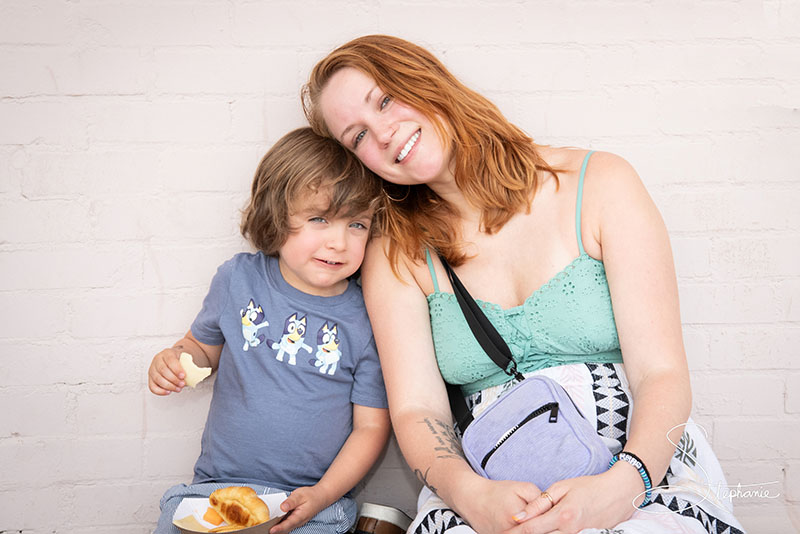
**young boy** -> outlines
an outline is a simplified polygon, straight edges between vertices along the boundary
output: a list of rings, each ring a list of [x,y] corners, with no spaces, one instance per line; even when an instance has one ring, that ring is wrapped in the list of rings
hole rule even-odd
[[[243,215],[242,232],[260,252],[238,254],[218,268],[202,308],[183,340],[155,355],[149,370],[149,389],[158,396],[182,391],[186,375],[179,361],[181,352],[189,353],[198,367],[211,367],[217,376],[192,484],[173,486],[162,498],[157,534],[179,532],[172,522],[175,509],[184,497],[205,497],[224,486],[250,486],[259,494],[281,491],[292,492],[281,508],[289,515],[270,530],[272,534],[284,534],[293,529],[310,534],[343,534],[356,519],[356,503],[347,495],[374,463],[386,442],[390,429],[385,392],[376,350],[359,286],[348,278],[361,266],[380,189],[379,180],[336,142],[316,136],[306,127],[286,134],[262,159],[253,181],[251,200]]]

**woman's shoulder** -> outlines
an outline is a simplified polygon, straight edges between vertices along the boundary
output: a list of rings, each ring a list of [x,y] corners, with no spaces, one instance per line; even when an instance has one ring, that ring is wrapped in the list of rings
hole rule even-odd
[[[600,180],[612,182],[624,187],[626,183],[636,182],[640,182],[639,177],[631,163],[621,156],[614,153],[601,151],[596,151],[591,154],[587,168],[587,181],[589,178],[589,166],[591,166],[591,176],[595,181]]]
[[[586,164],[580,201],[584,247],[591,256],[601,259],[603,254],[601,245],[603,232],[611,230],[621,223],[630,222],[636,218],[635,213],[655,209],[641,179],[630,162],[621,156],[611,152],[569,148],[556,148],[543,153],[548,164],[559,171],[559,179],[558,190],[567,211],[573,210],[574,203],[578,193],[578,188],[582,167]]]
[[[610,152],[598,151],[592,153],[587,164],[584,180],[584,206],[588,209],[595,209],[600,215],[604,211],[617,209],[633,203],[649,200],[649,196],[641,179],[631,163],[619,155]]]
[[[433,284],[425,257],[425,251],[422,251],[423,259],[411,258],[401,250],[397,250],[393,258],[390,252],[390,238],[386,236],[377,236],[368,243],[362,267],[362,274],[365,284],[383,288],[398,284],[411,289],[421,290],[425,295],[433,291]]]
[[[549,166],[559,173],[559,177],[573,175],[576,179],[580,174],[581,168],[588,158],[586,173],[586,180],[593,179],[613,179],[617,181],[623,181],[638,177],[632,165],[621,156],[610,152],[582,148],[564,147],[539,147],[540,153]]]
[[[545,160],[558,174],[559,181],[558,188],[565,192],[574,193],[577,189],[584,164],[586,164],[583,182],[583,202],[586,208],[597,202],[603,205],[616,202],[636,192],[644,190],[643,183],[632,165],[622,156],[609,152],[567,147],[548,147],[540,151]]]

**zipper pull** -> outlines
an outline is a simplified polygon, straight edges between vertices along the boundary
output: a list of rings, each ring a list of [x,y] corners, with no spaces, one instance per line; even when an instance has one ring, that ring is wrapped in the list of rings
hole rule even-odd
[[[558,408],[559,406],[557,402],[553,402],[552,404],[551,402],[551,407],[549,419],[549,423],[555,423],[557,422],[558,414]]]

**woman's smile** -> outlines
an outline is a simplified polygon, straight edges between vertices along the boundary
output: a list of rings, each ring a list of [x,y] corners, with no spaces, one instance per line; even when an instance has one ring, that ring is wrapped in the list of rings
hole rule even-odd
[[[404,146],[400,152],[395,160],[396,163],[400,163],[404,161],[410,152],[414,147],[421,134],[421,130],[417,130],[408,141]]]

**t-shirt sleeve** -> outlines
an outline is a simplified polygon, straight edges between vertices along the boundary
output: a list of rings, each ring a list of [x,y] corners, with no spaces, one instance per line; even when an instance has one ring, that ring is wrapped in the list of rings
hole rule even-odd
[[[224,343],[224,338],[220,324],[220,318],[230,294],[230,282],[233,263],[233,259],[221,264],[212,280],[209,291],[205,298],[201,309],[190,327],[192,333],[198,341],[210,345],[220,345]]]
[[[356,367],[354,375],[354,382],[351,394],[351,403],[376,408],[389,408],[380,364],[375,343],[374,336],[370,338]]]

